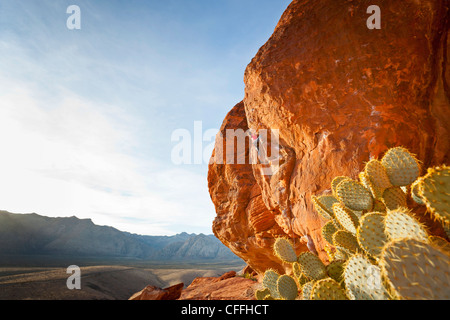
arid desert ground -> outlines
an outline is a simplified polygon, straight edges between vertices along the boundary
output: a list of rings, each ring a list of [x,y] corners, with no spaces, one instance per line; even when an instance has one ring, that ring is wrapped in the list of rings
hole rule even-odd
[[[108,265],[104,266],[91,266],[81,267],[81,289],[67,289],[66,282],[70,275],[66,273],[66,268],[46,267],[42,268],[34,267],[0,267],[0,300],[125,300],[148,285],[152,285],[164,288],[182,282],[187,286],[197,277],[212,276],[218,276],[231,269],[228,267],[200,268],[188,268],[184,266],[171,266],[167,268],[138,267],[132,266]]]

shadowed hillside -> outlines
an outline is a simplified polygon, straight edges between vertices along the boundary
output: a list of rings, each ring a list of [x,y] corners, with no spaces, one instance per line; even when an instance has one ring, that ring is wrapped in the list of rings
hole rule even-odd
[[[75,217],[63,218],[54,218],[46,217],[35,214],[15,214],[0,210],[0,255],[51,255],[55,257],[59,255],[91,257],[108,257],[136,259],[159,261],[194,260],[240,260],[216,238],[212,235],[180,233],[174,236],[143,236],[120,231],[112,227],[95,225],[90,219],[79,219]]]

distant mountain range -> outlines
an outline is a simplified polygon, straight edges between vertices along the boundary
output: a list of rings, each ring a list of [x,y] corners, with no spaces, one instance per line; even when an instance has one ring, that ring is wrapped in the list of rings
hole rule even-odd
[[[156,261],[207,260],[239,260],[239,258],[235,255],[213,235],[180,233],[174,236],[144,236],[120,231],[112,227],[95,225],[90,219],[80,219],[76,217],[58,218],[45,217],[34,213],[30,214],[15,214],[0,210],[0,255],[58,255],[92,257],[119,257]]]

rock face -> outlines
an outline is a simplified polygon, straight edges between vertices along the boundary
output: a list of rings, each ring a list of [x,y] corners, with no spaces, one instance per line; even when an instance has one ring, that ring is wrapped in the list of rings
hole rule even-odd
[[[148,286],[139,292],[135,293],[129,300],[255,300],[254,294],[255,288],[258,285],[256,281],[242,277],[237,277],[235,271],[230,271],[219,277],[200,277],[195,279],[187,288],[183,290],[183,283],[182,283],[163,289],[153,286]]]
[[[254,300],[254,287],[257,283],[252,280],[240,277],[236,277],[236,272],[230,271],[219,277],[210,277],[196,278],[182,293],[179,300]]]
[[[176,285],[163,289],[153,286],[148,286],[139,292],[135,293],[129,300],[177,300],[181,295],[184,285],[185,284],[181,283]]]
[[[281,269],[285,268],[271,252],[274,236],[287,236],[294,239],[298,251],[316,251],[322,260],[327,260],[320,230],[324,222],[313,208],[310,196],[330,193],[330,184],[333,177],[344,175],[355,179],[367,160],[381,157],[389,147],[404,146],[414,153],[423,164],[423,168],[449,162],[450,76],[449,2],[440,0],[406,1],[379,0],[376,4],[381,8],[381,29],[368,29],[366,22],[369,16],[366,9],[374,3],[369,1],[327,0],[308,1],[294,0],[282,16],[272,36],[252,60],[245,71],[245,97],[226,117],[218,134],[208,173],[208,186],[217,214],[213,227],[214,234],[236,254],[242,258],[258,273],[270,268]],[[225,146],[234,151],[237,157],[249,160],[250,144],[242,150],[234,146],[234,139],[220,139],[226,136],[226,129],[241,129],[246,132],[249,128],[255,132],[276,129],[279,136],[279,150],[278,165],[272,175],[262,174],[263,164],[252,164],[248,161],[242,164],[223,163]]]

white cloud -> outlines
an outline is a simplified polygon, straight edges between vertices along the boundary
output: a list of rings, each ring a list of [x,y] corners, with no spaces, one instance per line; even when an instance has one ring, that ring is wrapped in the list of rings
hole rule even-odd
[[[0,151],[0,208],[14,212],[31,212],[51,216],[68,216],[75,215],[81,218],[91,218],[96,224],[113,226],[121,230],[143,234],[171,234],[182,231],[199,230],[209,233],[214,211],[209,199],[205,174],[175,167],[170,164],[155,163],[150,159],[144,159],[134,156],[131,150],[139,147],[136,124],[142,123],[118,107],[94,104],[65,90],[55,93],[51,103],[26,83],[12,82],[0,77]]]

